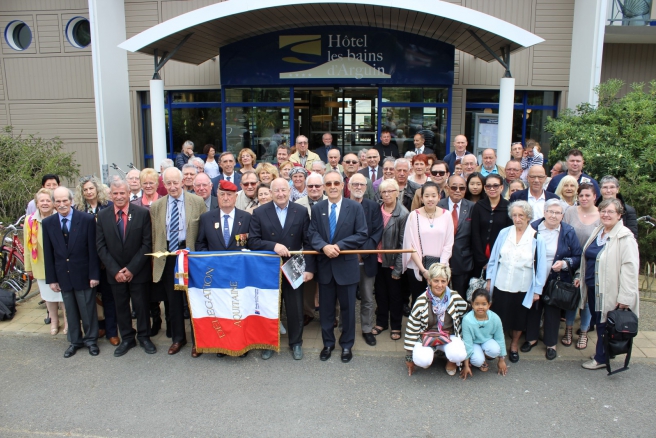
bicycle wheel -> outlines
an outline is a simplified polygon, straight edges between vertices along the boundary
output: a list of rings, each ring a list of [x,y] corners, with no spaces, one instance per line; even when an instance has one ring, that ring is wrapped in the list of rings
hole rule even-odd
[[[32,282],[32,278],[26,273],[23,262],[21,259],[14,254],[11,254],[7,248],[2,248],[2,260],[4,261],[2,282],[1,283],[2,287],[14,291],[17,295],[17,299],[22,299],[26,297],[31,290]]]

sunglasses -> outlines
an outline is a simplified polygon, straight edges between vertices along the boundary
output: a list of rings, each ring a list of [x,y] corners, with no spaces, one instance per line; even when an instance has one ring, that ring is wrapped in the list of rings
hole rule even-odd
[[[354,160],[344,160],[343,162],[347,164],[358,164],[358,161]]]
[[[307,187],[311,189],[317,189],[322,187],[322,184],[307,184]]]
[[[444,176],[446,173],[446,171],[437,171],[431,170],[431,175],[436,176]]]
[[[255,182],[243,182],[241,183],[243,186],[250,187],[255,186],[259,183]]]
[[[338,181],[329,181],[331,182],[326,182],[323,184],[327,187],[338,187],[342,184]]]
[[[450,190],[455,192],[456,191],[465,191],[466,189],[466,187],[464,186],[450,186],[449,188]]]

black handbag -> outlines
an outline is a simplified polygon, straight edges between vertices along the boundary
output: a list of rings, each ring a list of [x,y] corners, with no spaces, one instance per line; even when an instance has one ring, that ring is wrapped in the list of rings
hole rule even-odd
[[[603,344],[607,359],[606,365],[608,376],[628,369],[630,359],[632,350],[633,338],[638,334],[638,317],[629,309],[619,309],[619,304],[616,309],[608,312],[605,330],[603,334]],[[610,357],[621,354],[626,354],[624,367],[611,372],[610,363]]]
[[[438,257],[426,255],[427,256],[422,256],[422,263],[424,267],[427,271],[431,266],[436,263],[440,263],[440,258]],[[420,249],[423,255],[423,246],[421,240],[421,236],[419,226],[419,214],[418,210],[414,210],[417,214],[417,224],[418,234],[420,245]]]
[[[574,310],[578,308],[580,303],[580,289],[571,283],[565,282],[560,280],[560,275],[558,275],[557,279],[549,281],[542,298],[544,304],[556,307],[565,310]],[[568,268],[570,264],[566,261]]]

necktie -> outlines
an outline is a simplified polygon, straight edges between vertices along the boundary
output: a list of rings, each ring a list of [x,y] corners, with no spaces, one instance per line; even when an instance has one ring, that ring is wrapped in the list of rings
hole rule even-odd
[[[169,251],[173,252],[178,250],[179,240],[179,220],[178,201],[174,199],[173,205],[171,211],[169,227],[169,234],[168,238],[169,244]]]
[[[125,241],[124,228],[123,211],[119,209],[118,214],[118,219],[117,224],[118,232],[120,237],[123,242]]]
[[[349,177],[345,177],[344,180],[344,197],[346,198],[350,198],[350,190],[348,189]]]
[[[137,199],[137,195],[135,194],[133,194],[131,200],[132,201],[138,200]]]
[[[335,204],[331,204],[331,211],[329,216],[330,236],[330,242],[332,243],[334,235],[336,228],[336,221],[337,223],[336,214],[336,209],[337,205]]]
[[[374,168],[372,168],[371,173],[371,180],[374,181],[376,180],[376,169]]]
[[[230,233],[228,220],[230,216],[228,215],[224,215],[224,220],[223,235],[226,248],[228,248],[230,239]]]
[[[230,179],[231,177],[230,176],[226,176],[226,180],[229,182],[231,182]]]
[[[67,218],[63,218],[62,221],[62,231],[65,243],[68,244],[68,239],[69,235],[67,226],[66,225],[66,224],[68,220]]]
[[[457,232],[458,222],[458,203],[454,204],[452,212],[452,217],[454,228],[454,236]]]

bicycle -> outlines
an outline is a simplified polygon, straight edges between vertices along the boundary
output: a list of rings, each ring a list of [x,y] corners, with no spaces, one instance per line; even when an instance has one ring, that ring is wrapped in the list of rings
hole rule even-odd
[[[20,225],[26,216],[24,215],[14,223],[5,227],[2,243],[2,269],[0,272],[0,286],[15,292],[18,300],[24,299],[30,291],[33,282],[33,278],[25,269],[23,256],[24,252],[23,244],[20,239],[23,229]]]

